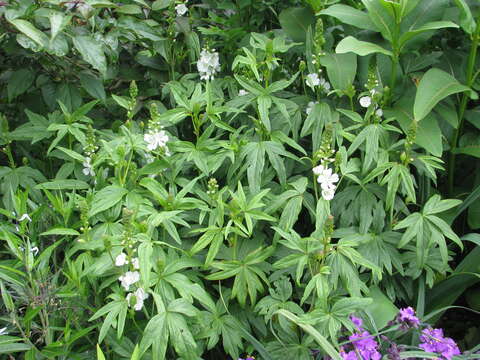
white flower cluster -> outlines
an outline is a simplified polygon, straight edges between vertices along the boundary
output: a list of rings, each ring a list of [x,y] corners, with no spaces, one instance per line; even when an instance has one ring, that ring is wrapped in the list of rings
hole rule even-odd
[[[208,80],[213,79],[215,74],[220,71],[219,53],[214,50],[210,51],[206,49],[203,49],[200,54],[200,58],[197,63],[197,68],[199,73],[202,80]]]
[[[140,274],[137,270],[140,268],[139,263],[139,259],[136,257],[130,261],[136,271],[128,271],[123,275],[120,276],[118,280],[120,281],[123,288],[127,291],[129,291],[131,285],[137,283],[140,279]],[[135,291],[127,294],[126,299],[130,306],[131,301],[131,297],[134,296],[136,300],[135,302],[134,309],[139,312],[142,309],[144,301],[148,298],[148,293],[145,292],[143,288],[137,288]],[[115,259],[115,265],[120,267],[128,264],[129,262],[126,254],[122,252]]]
[[[148,133],[144,135],[144,140],[147,144],[147,148],[149,151],[153,151],[157,149],[157,148],[161,148],[165,150],[166,155],[169,155],[168,151],[167,146],[166,146],[169,139],[169,138],[165,131],[163,130],[159,130],[155,131],[153,130]]]
[[[249,94],[249,92],[243,89],[240,89],[238,95],[239,96],[244,96]]]
[[[84,175],[93,177],[95,176],[95,172],[93,168],[93,166],[91,162],[91,158],[87,156],[84,161],[83,164],[84,167],[82,171],[83,171]]]
[[[306,83],[313,91],[318,86],[322,88],[325,92],[329,92],[331,88],[331,87],[330,83],[326,81],[323,77],[318,77],[320,76],[316,73],[312,73],[307,75],[306,79]]]
[[[334,196],[336,188],[335,182],[336,184],[339,180],[339,176],[335,172],[334,174],[332,170],[326,166],[320,165],[313,168],[314,174],[318,176],[317,178],[317,182],[320,183],[322,191],[322,197],[326,200],[332,200]]]
[[[185,1],[185,3],[181,3],[181,4],[176,5],[175,8],[177,15],[177,16],[181,16],[185,15],[188,11],[186,4],[184,4],[188,1]]]

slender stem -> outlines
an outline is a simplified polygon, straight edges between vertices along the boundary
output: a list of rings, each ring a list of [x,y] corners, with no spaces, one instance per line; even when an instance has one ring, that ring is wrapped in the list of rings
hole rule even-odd
[[[466,107],[468,103],[469,97],[468,93],[464,91],[461,101],[458,113],[458,126],[455,132],[451,143],[451,147],[448,166],[448,189],[450,196],[453,194],[454,182],[455,161],[456,159],[455,149],[457,148],[459,138],[462,132]],[[477,21],[476,29],[472,37],[472,43],[468,59],[466,77],[466,85],[470,88],[473,84],[474,78],[474,70],[477,53],[480,37],[480,17]]]

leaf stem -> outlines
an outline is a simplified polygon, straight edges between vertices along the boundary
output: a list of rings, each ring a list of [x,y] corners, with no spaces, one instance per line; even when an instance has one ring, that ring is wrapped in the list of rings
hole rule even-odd
[[[455,132],[452,140],[448,166],[448,191],[451,197],[452,196],[454,187],[454,177],[456,156],[455,151],[457,147],[459,138],[462,132],[466,107],[468,103],[468,92],[464,92],[461,101],[458,113],[458,126]],[[467,64],[466,81],[466,86],[471,87],[475,78],[474,73],[474,69],[480,37],[480,17],[477,21],[476,29],[472,37],[472,44],[471,46]]]

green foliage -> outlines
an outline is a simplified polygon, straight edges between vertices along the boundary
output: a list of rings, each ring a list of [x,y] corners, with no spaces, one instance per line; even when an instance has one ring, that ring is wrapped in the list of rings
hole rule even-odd
[[[264,360],[322,358],[341,359],[342,335],[354,331],[349,315],[363,316],[373,333],[385,327],[395,316],[399,307],[416,304],[420,314],[436,320],[466,292],[470,302],[479,281],[478,200],[480,192],[478,173],[480,150],[478,117],[480,5],[468,0],[257,1],[105,0],[46,1],[0,1],[0,261],[0,358],[37,359],[236,359],[251,353]],[[432,357],[411,347],[400,357]]]

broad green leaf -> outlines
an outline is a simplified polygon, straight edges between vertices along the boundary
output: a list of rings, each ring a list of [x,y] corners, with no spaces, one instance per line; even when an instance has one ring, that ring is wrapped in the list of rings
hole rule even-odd
[[[374,53],[381,53],[391,57],[393,55],[391,51],[387,50],[380,46],[369,42],[361,41],[351,36],[347,36],[347,37],[341,40],[337,45],[335,51],[340,54],[345,53],[352,52],[356,54],[361,56],[365,56]]]
[[[399,43],[400,49],[410,40],[414,37],[424,32],[438,29],[449,28],[458,28],[458,25],[450,21],[433,21],[435,22],[430,22],[423,25],[404,34],[400,38]]]
[[[476,26],[476,23],[473,17],[469,7],[465,0],[454,0],[454,1],[460,12],[460,24],[462,28],[465,32],[469,34],[473,34],[475,30]]]
[[[51,34],[50,38],[50,42],[52,42],[63,29],[69,22],[70,21],[72,16],[71,15],[65,16],[65,14],[61,12],[57,11],[51,11],[49,15],[50,27]]]
[[[73,41],[74,45],[77,49],[85,61],[91,65],[97,70],[104,75],[107,70],[107,63],[105,55],[102,46],[100,42],[93,39],[92,37],[83,35],[84,36],[77,36],[73,37]]]
[[[371,20],[382,34],[384,38],[392,42],[394,37],[393,30],[395,27],[395,21],[388,11],[379,0],[361,0],[367,10],[369,16]]]
[[[161,10],[166,8],[171,4],[173,0],[155,0],[152,5],[152,10],[155,11]]]
[[[8,99],[10,102],[18,96],[24,93],[29,89],[30,89],[35,79],[35,74],[28,69],[21,69],[12,73],[12,74],[8,82],[7,88],[8,94]]]
[[[437,103],[448,96],[456,93],[470,90],[469,88],[459,83],[454,77],[440,69],[432,68],[424,74],[417,89],[414,106],[414,117],[416,121],[420,121],[427,116]]]
[[[282,11],[279,16],[279,20],[282,28],[289,37],[296,42],[304,42],[306,39],[306,34],[309,26],[313,26],[315,22],[315,18],[313,12],[308,8],[302,8],[299,7],[295,8],[288,8]]]
[[[374,31],[379,31],[375,25],[371,20],[367,13],[364,12],[347,5],[339,4],[335,4],[319,12],[320,15],[326,15],[334,17],[340,20],[346,24],[352,25],[361,29],[369,30]]]
[[[353,53],[348,53],[344,54],[326,54],[320,57],[320,63],[326,68],[328,77],[334,89],[341,90],[346,90],[353,82],[355,78],[357,67],[357,56]]]
[[[381,329],[385,327],[389,322],[389,321],[393,320],[398,313],[398,309],[387,296],[385,296],[381,290],[376,286],[372,286],[369,290],[368,296],[373,299],[372,303],[365,307],[365,310],[371,317],[374,320],[376,328]]]
[[[57,235],[67,235],[76,236],[80,235],[80,233],[74,229],[66,228],[54,227],[56,228],[53,228],[40,234],[40,236]]]
[[[104,101],[106,100],[106,95],[103,83],[100,79],[92,75],[85,73],[80,73],[79,75],[80,81],[82,86],[88,94],[97,99]]]
[[[91,204],[89,215],[91,217],[95,215],[112,207],[122,200],[122,198],[129,192],[124,188],[116,185],[112,185],[104,188],[96,193]]]
[[[49,38],[41,31],[34,26],[29,22],[25,20],[19,19],[13,19],[8,21],[17,28],[17,29],[43,48],[47,48],[49,43]]]
[[[35,186],[36,189],[57,190],[76,190],[89,189],[90,185],[83,181],[71,179],[61,179],[52,181],[41,183]]]

